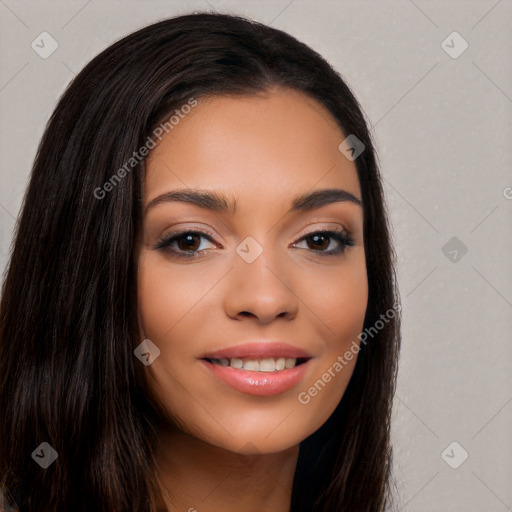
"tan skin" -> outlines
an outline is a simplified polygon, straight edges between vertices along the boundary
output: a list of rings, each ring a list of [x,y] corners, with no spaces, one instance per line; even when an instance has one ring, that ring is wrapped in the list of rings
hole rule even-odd
[[[159,404],[167,419],[158,426],[160,442],[155,456],[163,500],[168,511],[229,512],[288,512],[299,443],[318,429],[332,413],[344,393],[355,364],[355,357],[307,404],[298,402],[298,394],[309,389],[355,341],[362,329],[368,296],[361,206],[350,201],[336,201],[311,210],[289,212],[293,197],[322,189],[342,189],[362,199],[355,165],[337,149],[345,137],[330,113],[314,99],[291,89],[276,88],[257,95],[238,97],[217,96],[202,100],[152,151],[147,160],[143,207],[160,195],[179,189],[200,189],[224,194],[229,202],[236,198],[236,210],[214,211],[180,201],[160,201],[145,211],[139,253],[138,284],[141,339],[149,338],[162,352],[151,365],[143,368],[150,396]],[[271,397],[253,396],[234,389],[210,374],[199,358],[207,352],[252,340],[284,340],[309,352],[313,356],[303,380],[292,389]],[[168,248],[154,248],[168,234],[208,230],[215,236],[195,237],[191,247],[175,239]],[[249,264],[234,250],[249,235],[263,248],[263,254]],[[349,233],[354,245],[345,246],[330,235],[315,242],[310,234],[335,229]],[[173,254],[198,253],[188,259]],[[339,248],[339,254],[319,254]]]

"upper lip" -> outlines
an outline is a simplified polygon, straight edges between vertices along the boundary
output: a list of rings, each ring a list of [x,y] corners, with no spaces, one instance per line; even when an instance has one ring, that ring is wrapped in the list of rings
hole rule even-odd
[[[286,357],[284,358],[305,358],[309,359],[313,356],[304,350],[285,342],[267,341],[255,341],[236,345],[206,353],[200,359],[219,359],[224,358],[228,359],[235,358],[246,359],[250,358],[257,359]]]

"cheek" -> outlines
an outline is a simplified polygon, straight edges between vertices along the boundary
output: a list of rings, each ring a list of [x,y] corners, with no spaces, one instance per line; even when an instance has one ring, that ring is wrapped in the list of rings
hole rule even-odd
[[[160,354],[151,365],[142,367],[145,378],[147,391],[152,401],[156,401],[163,414],[179,426],[184,423],[179,411],[187,411],[187,406],[181,383],[183,379],[181,369],[186,358],[190,358],[189,343],[177,343],[181,339],[177,335],[193,305],[201,294],[197,281],[184,277],[175,267],[170,274],[171,265],[163,263],[155,255],[144,251],[139,258],[137,283],[138,289],[138,306],[141,339],[148,338],[160,348]]]
[[[335,269],[320,269],[317,275],[309,273],[308,280],[308,287],[301,293],[307,298],[307,305],[313,315],[317,318],[316,323],[323,328],[324,349],[330,352],[342,350],[346,345],[350,345],[353,337],[359,335],[362,329],[366,312],[368,297],[368,287],[366,267],[363,249],[352,255],[352,260],[345,265]],[[316,286],[311,284],[317,282]]]
[[[353,372],[357,359],[359,343],[358,337],[362,331],[367,307],[368,293],[366,266],[363,252],[346,267],[337,269],[328,276],[316,276],[321,286],[309,288],[308,299],[308,306],[313,314],[320,320],[316,322],[324,342],[322,354],[319,358],[312,376],[301,389],[298,396],[298,403],[306,410],[311,418],[315,418],[315,429],[320,427],[332,413],[342,398]]]
[[[149,252],[143,252],[139,260],[137,284],[138,288],[138,305],[140,316],[141,326],[146,337],[162,340],[177,338],[174,334],[182,320],[195,314],[194,308],[198,305],[201,299],[219,278],[220,274],[213,269],[199,268],[193,265],[173,265],[160,256]],[[179,350],[179,343],[178,346],[172,348]]]
[[[160,348],[160,355],[151,365],[143,367],[149,392],[153,399],[158,402],[165,415],[184,430],[188,431],[187,425],[205,423],[206,419],[201,417],[209,403],[203,396],[208,396],[200,381],[193,378],[197,363],[197,347],[212,334],[208,332],[209,323],[201,306],[206,294],[224,274],[221,268],[219,272],[211,267],[202,269],[195,265],[176,266],[149,251],[140,253],[137,279],[139,319],[141,330],[141,339],[148,338]]]

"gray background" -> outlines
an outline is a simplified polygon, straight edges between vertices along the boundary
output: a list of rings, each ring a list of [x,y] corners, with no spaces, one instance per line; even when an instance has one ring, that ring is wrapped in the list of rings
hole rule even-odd
[[[60,94],[76,73],[102,49],[128,33],[160,19],[195,10],[211,10],[243,14],[291,33],[321,53],[340,71],[359,98],[373,128],[380,158],[399,262],[399,281],[403,302],[403,346],[393,426],[399,509],[413,512],[442,511],[487,512],[512,510],[512,463],[511,459],[512,395],[512,278],[511,274],[512,234],[512,0],[488,0],[457,2],[416,0],[371,1],[192,1],[188,2],[38,1],[0,0],[1,28],[0,102],[1,114],[0,271],[6,265],[12,232],[38,141]],[[45,60],[30,45],[45,30],[58,42],[58,49]],[[455,30],[470,44],[466,51],[453,59],[440,44]],[[452,53],[461,51],[461,42],[451,35],[445,44]],[[469,456],[461,465],[465,449]]]

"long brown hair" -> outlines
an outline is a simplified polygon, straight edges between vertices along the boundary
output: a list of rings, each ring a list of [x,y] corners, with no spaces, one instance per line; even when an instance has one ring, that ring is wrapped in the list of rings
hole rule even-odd
[[[132,350],[138,343],[135,243],[140,223],[144,160],[127,169],[126,164],[163,119],[190,99],[215,94],[249,95],[280,85],[304,92],[328,108],[345,134],[354,134],[366,148],[355,161],[362,194],[364,217],[364,237],[369,293],[364,329],[372,327],[398,303],[394,255],[379,171],[371,137],[359,104],[341,77],[319,54],[286,33],[237,16],[200,13],[168,19],[142,29],[116,42],[92,60],[74,79],[58,102],[40,143],[18,222],[0,305],[0,483],[22,511],[153,511],[158,490],[155,485],[153,458],[155,411],[140,389]],[[350,383],[337,409],[320,429],[301,443],[291,499],[291,511],[336,511],[379,512],[391,504],[390,420],[400,341],[400,315],[396,311],[361,349]],[[44,441],[58,453],[58,460],[45,470],[35,464],[30,454]],[[109,187],[103,187],[123,165],[126,172]]]

